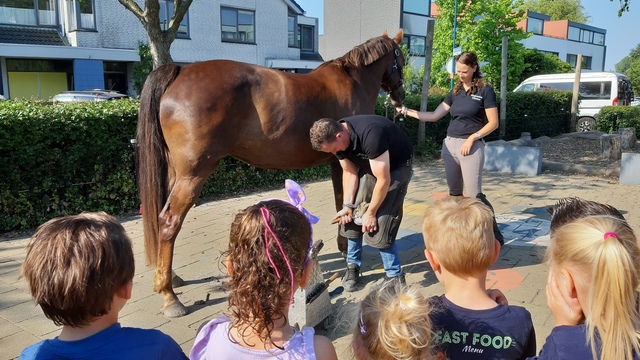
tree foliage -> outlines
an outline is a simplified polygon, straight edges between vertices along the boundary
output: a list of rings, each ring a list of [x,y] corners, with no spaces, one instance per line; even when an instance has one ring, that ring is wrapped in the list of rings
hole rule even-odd
[[[520,77],[520,82],[532,76],[544,74],[567,73],[574,72],[570,64],[562,60],[557,56],[543,53],[543,52],[536,49],[524,49],[524,69]]]
[[[145,6],[144,10],[137,4],[135,0],[118,0],[122,5],[136,16],[143,26],[147,34],[148,42],[153,63],[153,68],[172,62],[170,51],[171,44],[175,39],[180,24],[193,0],[174,0],[174,12],[169,22],[167,30],[162,30],[160,22],[160,5],[158,0],[144,0]]]
[[[424,65],[421,65],[417,72],[413,65],[409,62],[410,56],[409,50],[407,44],[403,44],[399,47],[403,53],[405,61],[405,64],[403,68],[403,77],[404,87],[405,91],[409,94],[420,94],[422,91],[422,85],[425,69]]]
[[[461,47],[463,51],[472,51],[476,53],[481,64],[484,75],[490,83],[499,89],[501,80],[502,46],[502,38],[508,35],[508,89],[514,89],[519,83],[520,75],[524,68],[523,50],[524,46],[518,42],[530,36],[516,25],[526,16],[521,8],[522,0],[496,0],[494,1],[458,1],[457,6],[456,45]],[[455,0],[435,0],[440,12],[435,25],[434,36],[434,52],[432,70],[432,82],[439,86],[447,86],[449,76],[443,67],[452,55],[454,7]]]
[[[149,46],[145,43],[139,42],[138,47],[138,54],[140,57],[140,61],[133,64],[133,75],[134,87],[137,94],[141,93],[144,83],[149,74],[153,69],[153,61],[150,50]]]
[[[525,0],[523,7],[524,10],[529,10],[551,16],[551,20],[568,20],[579,23],[585,24],[590,20],[590,16],[586,13],[584,8],[581,3],[581,0]]]
[[[616,72],[624,74],[628,76],[632,84],[632,88],[636,94],[640,94],[640,43],[633,48],[628,55],[615,65]]]

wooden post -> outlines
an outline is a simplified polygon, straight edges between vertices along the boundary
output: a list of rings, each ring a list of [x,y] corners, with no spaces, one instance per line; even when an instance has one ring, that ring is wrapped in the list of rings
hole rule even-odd
[[[508,48],[508,36],[503,36],[502,41],[502,58],[501,75],[500,98],[501,98],[500,105],[499,133],[499,138],[501,139],[505,137],[506,129],[506,118],[507,96],[507,70]]]
[[[581,70],[582,58],[582,54],[578,54],[577,57],[575,71],[575,76],[573,88],[573,93],[571,105],[571,115],[570,132],[575,132],[577,131],[576,127],[578,107],[578,101],[580,81]]]
[[[430,82],[430,76],[432,59],[433,47],[434,19],[427,19],[427,29],[425,45],[425,69],[423,77],[422,90],[422,95],[420,107],[420,111],[427,111],[428,97],[428,93]],[[425,135],[426,131],[425,122],[421,121],[418,121],[418,135],[417,144],[419,148],[425,145]]]

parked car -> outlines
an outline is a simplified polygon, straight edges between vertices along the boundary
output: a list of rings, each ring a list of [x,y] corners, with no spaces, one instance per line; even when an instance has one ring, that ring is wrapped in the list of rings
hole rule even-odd
[[[579,91],[581,98],[578,109],[577,131],[590,131],[596,129],[596,122],[597,114],[603,106],[630,105],[633,95],[630,81],[626,75],[610,72],[583,72],[580,76]],[[523,81],[519,86],[514,89],[514,92],[523,91],[533,91],[556,90],[572,91],[575,78],[575,73],[565,73],[563,74],[550,74],[533,76]]]
[[[640,106],[640,97],[634,97],[630,104],[630,106]]]
[[[57,102],[92,101],[105,101],[129,98],[129,96],[124,94],[119,93],[115,91],[104,90],[94,89],[95,90],[72,91],[65,91],[59,94],[55,95],[52,99],[52,101]]]

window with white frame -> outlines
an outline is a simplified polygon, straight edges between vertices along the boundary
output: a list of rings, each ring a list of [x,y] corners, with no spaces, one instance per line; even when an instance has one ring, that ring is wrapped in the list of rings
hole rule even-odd
[[[225,7],[221,7],[221,33],[223,42],[234,42],[255,44],[255,12],[253,11]]]
[[[56,5],[56,0],[0,0],[0,24],[43,26],[54,26],[57,24]]]
[[[169,27],[169,24],[174,12],[174,0],[160,0],[159,3],[160,7],[159,14],[161,29],[166,31]],[[184,16],[179,26],[176,36],[178,38],[189,38],[189,25],[188,10]]]
[[[95,13],[94,0],[85,0],[81,1],[75,0],[66,1],[69,25],[71,30],[96,30],[95,21]]]

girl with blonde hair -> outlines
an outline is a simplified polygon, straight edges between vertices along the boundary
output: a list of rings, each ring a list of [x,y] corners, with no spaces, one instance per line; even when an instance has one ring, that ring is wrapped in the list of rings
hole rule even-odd
[[[547,301],[556,323],[537,359],[603,359],[620,360],[640,359],[640,316],[638,312],[637,289],[639,284],[640,252],[634,233],[625,221],[613,216],[590,216],[570,222],[555,230],[546,254],[550,265],[547,287]]]
[[[374,288],[360,304],[360,310],[356,319],[351,346],[356,360],[383,360],[406,359],[423,360],[436,359],[432,348],[432,335],[430,316],[430,306],[424,296],[420,294],[417,287],[408,287],[396,282],[386,282],[379,288]]]

